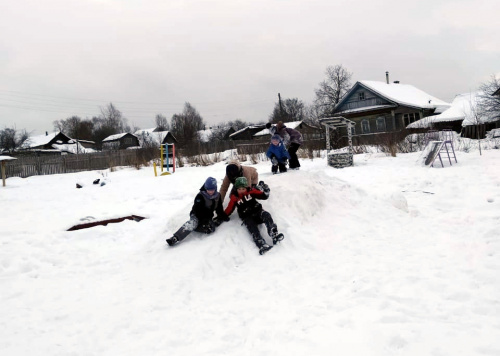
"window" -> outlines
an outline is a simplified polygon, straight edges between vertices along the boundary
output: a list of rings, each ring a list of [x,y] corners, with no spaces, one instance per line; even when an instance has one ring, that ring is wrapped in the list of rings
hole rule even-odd
[[[363,134],[370,133],[370,129],[369,120],[367,119],[365,119],[361,121],[361,126],[362,132]]]
[[[418,112],[416,113],[411,113],[403,114],[403,121],[405,125],[406,126],[420,119],[419,113]]]
[[[358,99],[361,100],[365,100],[365,93],[363,92],[359,92],[358,95]]]
[[[385,117],[379,116],[381,117],[377,117],[376,121],[377,131],[382,131],[382,132],[386,131],[386,126]]]

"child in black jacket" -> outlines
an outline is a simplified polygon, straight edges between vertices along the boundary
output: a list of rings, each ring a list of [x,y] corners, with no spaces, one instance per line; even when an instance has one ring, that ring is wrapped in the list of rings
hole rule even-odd
[[[269,246],[261,235],[258,226],[259,224],[264,223],[267,229],[269,235],[273,240],[273,245],[284,239],[284,235],[278,232],[276,224],[274,223],[270,213],[264,210],[261,205],[256,199],[266,200],[269,196],[270,190],[268,186],[261,181],[255,188],[248,188],[246,177],[240,177],[236,179],[230,195],[230,200],[228,205],[225,210],[225,213],[228,217],[236,208],[239,216],[243,221],[243,224],[246,226],[258,248],[261,255],[265,253],[273,247]]]
[[[172,237],[166,240],[169,245],[171,246],[184,239],[193,231],[209,234],[215,231],[215,228],[220,225],[223,221],[229,221],[228,216],[224,213],[219,193],[217,190],[217,182],[215,178],[209,177],[201,188],[199,193],[195,196],[194,204],[190,213],[190,219],[177,230]],[[214,212],[217,212],[217,217],[213,219]]]

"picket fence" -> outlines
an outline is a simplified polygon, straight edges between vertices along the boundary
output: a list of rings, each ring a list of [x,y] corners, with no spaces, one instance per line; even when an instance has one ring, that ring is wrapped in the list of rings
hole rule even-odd
[[[18,159],[9,162],[6,166],[6,177],[21,177],[23,178],[36,175],[44,175],[70,173],[84,171],[97,170],[106,169],[119,166],[135,166],[142,162],[146,162],[151,159],[156,158],[150,150],[137,149],[135,150],[123,150],[71,155],[23,155],[13,156]]]

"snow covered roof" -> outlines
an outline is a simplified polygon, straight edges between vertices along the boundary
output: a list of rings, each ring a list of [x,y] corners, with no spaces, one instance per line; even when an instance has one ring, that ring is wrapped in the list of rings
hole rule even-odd
[[[292,122],[284,122],[284,125],[289,128],[295,129],[297,127],[303,122],[301,121],[296,121]],[[269,129],[266,128],[254,134],[253,136],[260,136],[269,135],[271,134]],[[272,126],[275,126],[275,124],[272,124]]]
[[[409,84],[397,84],[393,83],[387,84],[386,82],[372,81],[360,81],[359,83],[363,86],[384,97],[390,100],[404,105],[422,108],[435,109],[443,107],[450,107],[450,104],[435,97]]]
[[[16,160],[17,158],[12,157],[3,155],[0,155],[0,161]]]
[[[262,127],[262,125],[250,125],[235,132],[230,135],[229,137],[233,137],[236,136],[241,133],[251,129],[258,129]]]
[[[211,136],[212,136],[213,132],[211,129],[204,129],[206,130],[201,130],[197,131],[198,136],[200,141],[203,142],[207,142],[209,141]]]
[[[395,105],[376,105],[372,106],[360,107],[359,108],[344,110],[341,112],[336,113],[338,114],[343,113],[341,114],[351,113],[362,112],[376,110],[381,109],[385,109],[397,106]]]
[[[63,152],[71,153],[72,154],[83,153],[94,152],[94,150],[85,148],[85,147],[78,142],[79,143],[61,144],[52,144],[52,147],[58,151]]]
[[[159,145],[161,144],[170,131],[155,131],[154,132],[155,128],[150,128],[152,129],[145,129],[139,130],[134,133],[134,135],[138,137],[141,142],[146,139],[151,141],[153,143]]]
[[[128,133],[121,133],[119,134],[111,135],[105,138],[102,142],[113,141],[118,140],[125,136],[126,135],[130,134]]]
[[[481,92],[473,92],[456,95],[450,107],[439,115],[431,116],[421,119],[407,126],[407,128],[424,128],[429,126],[434,123],[443,122],[458,121],[462,120],[462,126],[474,125],[476,120],[475,116],[477,113],[477,105],[480,100]],[[485,122],[493,120],[491,118],[483,116],[479,118],[479,122]]]
[[[39,135],[30,137],[22,144],[21,148],[25,149],[37,147],[41,146],[46,145],[57,136],[60,132],[56,132],[54,133],[49,133],[46,135]]]

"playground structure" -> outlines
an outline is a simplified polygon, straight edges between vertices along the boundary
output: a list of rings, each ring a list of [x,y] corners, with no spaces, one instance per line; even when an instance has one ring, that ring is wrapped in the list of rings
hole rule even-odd
[[[319,120],[320,124],[324,125],[326,128],[326,139],[327,157],[328,165],[337,168],[342,168],[346,167],[353,166],[353,158],[352,135],[352,130],[354,122],[343,117],[338,117],[324,118]],[[332,152],[331,149],[330,138],[330,134],[329,129],[334,129],[334,130],[346,127],[347,133],[348,143],[347,152]]]
[[[444,166],[441,154],[446,154],[451,167],[452,163],[451,157],[455,160],[455,163],[458,163],[456,157],[453,145],[453,131],[446,129],[447,130],[437,131],[432,130],[427,132],[425,137],[426,143],[426,147],[428,154],[424,163],[428,166],[433,167],[436,159],[439,158],[442,168]]]
[[[175,163],[176,165],[175,158],[176,160],[175,153],[175,144],[166,143],[160,145],[160,159],[161,175],[170,175],[170,168],[172,168],[172,173],[175,173]],[[157,173],[156,163],[153,164],[156,177]],[[166,168],[166,172],[163,172],[164,168]]]

